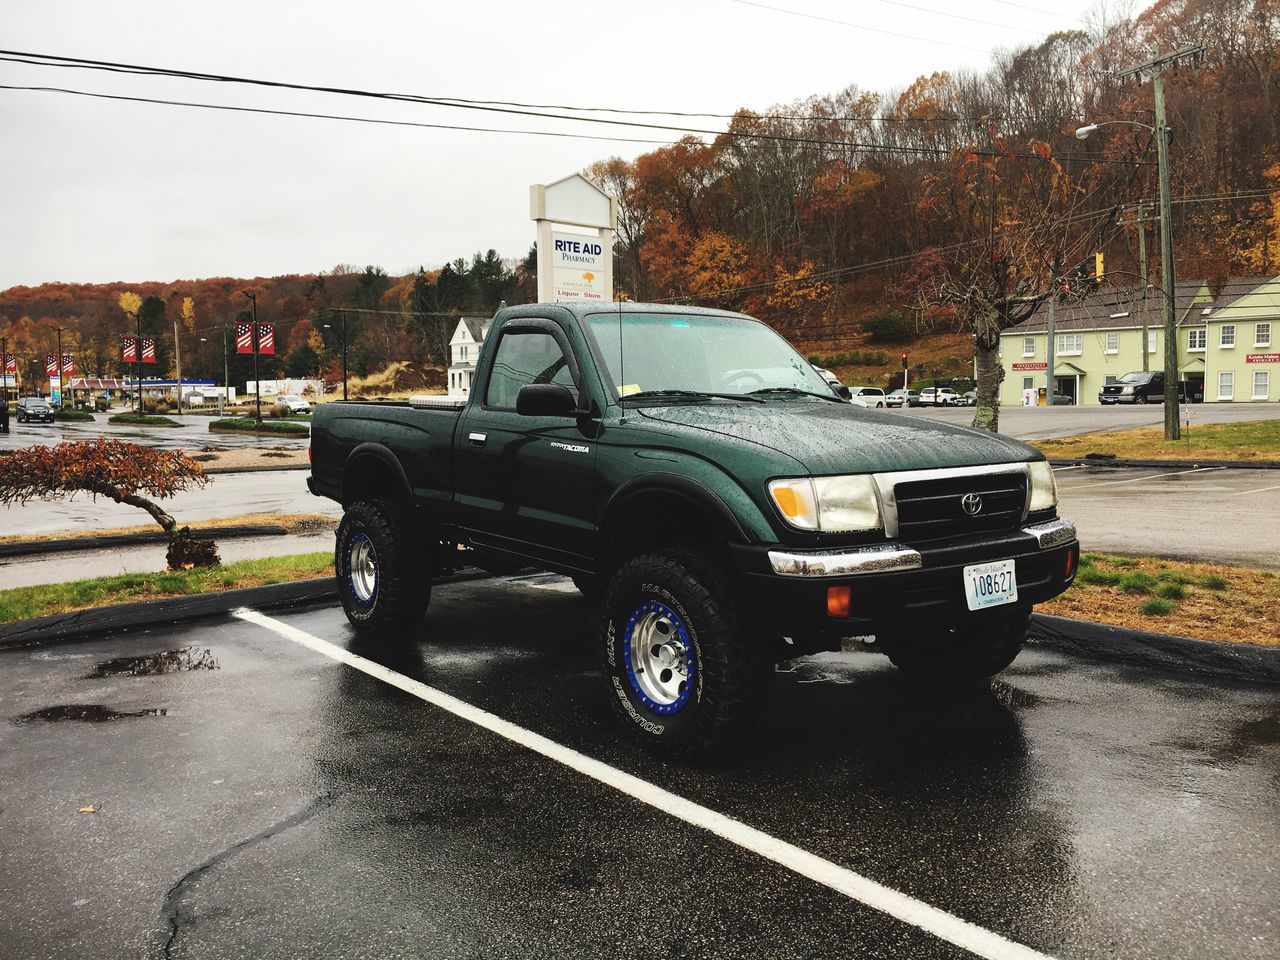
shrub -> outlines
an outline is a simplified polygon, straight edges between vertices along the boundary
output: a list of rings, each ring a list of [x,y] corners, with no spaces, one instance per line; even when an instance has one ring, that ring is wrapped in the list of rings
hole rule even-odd
[[[1171,602],[1161,599],[1149,599],[1141,605],[1140,610],[1144,615],[1153,616],[1166,616],[1174,611],[1174,606]]]
[[[1156,589],[1156,596],[1162,599],[1169,600],[1184,600],[1187,596],[1186,588],[1182,584],[1173,582],[1167,582],[1159,585]]]
[[[1123,593],[1138,595],[1146,595],[1151,593],[1155,585],[1152,576],[1142,572],[1134,572],[1122,575],[1119,580],[1119,587]]]
[[[912,339],[915,334],[915,324],[911,319],[897,311],[890,310],[878,315],[866,318],[862,322],[863,329],[873,341],[884,342],[898,342]]]

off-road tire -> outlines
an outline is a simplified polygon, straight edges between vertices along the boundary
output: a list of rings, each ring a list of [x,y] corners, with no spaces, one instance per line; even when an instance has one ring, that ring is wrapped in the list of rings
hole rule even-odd
[[[335,568],[338,591],[348,619],[362,635],[385,640],[400,640],[400,634],[420,624],[429,604],[431,588],[430,566],[423,552],[423,540],[418,534],[411,506],[401,501],[386,499],[359,500],[347,507],[337,533],[335,552]],[[368,589],[368,576],[352,569],[353,556],[365,543],[372,551],[374,565],[373,590]]]
[[[934,682],[964,682],[991,677],[1010,665],[1022,649],[1029,628],[1030,607],[1014,605],[1009,607],[969,614],[967,619],[951,627],[941,626],[922,628],[877,637],[884,651],[895,666],[909,675]]]
[[[763,646],[744,626],[738,592],[724,563],[709,552],[675,549],[640,555],[624,563],[613,575],[605,592],[600,641],[609,699],[620,721],[636,741],[667,755],[698,756],[739,741],[766,709],[773,678],[773,664],[763,653]],[[687,700],[674,709],[647,705],[628,666],[636,666],[628,652],[628,624],[646,604],[659,604],[675,614],[688,635],[693,665]]]

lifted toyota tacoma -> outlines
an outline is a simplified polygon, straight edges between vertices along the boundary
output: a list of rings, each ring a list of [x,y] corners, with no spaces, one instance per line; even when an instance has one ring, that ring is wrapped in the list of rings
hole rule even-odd
[[[608,696],[626,730],[659,749],[686,753],[707,750],[740,736],[765,705],[776,662],[838,647],[842,637],[867,636],[903,671],[940,680],[989,677],[1010,664],[1024,643],[1031,606],[1060,594],[1074,578],[1079,548],[1073,524],[1057,516],[1054,473],[1039,452],[1008,437],[850,405],[781,337],[759,320],[724,311],[628,303],[578,306],[545,304],[506,308],[497,314],[485,339],[469,398],[321,403],[312,421],[310,490],[344,505],[336,546],[337,585],[347,616],[359,631],[388,640],[412,638],[427,609],[433,576],[463,563],[498,571],[530,566],[564,573],[602,608],[599,643]]]

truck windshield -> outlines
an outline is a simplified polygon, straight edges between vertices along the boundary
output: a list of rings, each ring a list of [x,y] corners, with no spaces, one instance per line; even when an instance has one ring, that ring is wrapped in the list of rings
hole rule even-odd
[[[621,396],[675,390],[715,393],[746,394],[766,389],[833,396],[831,388],[787,342],[765,325],[745,319],[691,314],[596,313],[587,318],[606,364],[613,386]]]
[[[1117,383],[1145,383],[1152,379],[1156,374],[1148,372],[1131,372],[1125,374],[1118,378]]]

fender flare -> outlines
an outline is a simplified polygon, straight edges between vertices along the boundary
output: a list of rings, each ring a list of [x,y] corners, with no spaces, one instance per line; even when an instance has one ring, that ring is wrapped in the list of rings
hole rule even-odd
[[[639,497],[653,493],[674,495],[709,514],[719,531],[732,541],[746,543],[749,539],[737,517],[726,503],[710,488],[699,481],[676,474],[650,474],[627,481],[616,489],[605,506],[598,527],[602,534],[607,533],[612,523],[628,503]]]
[[[345,504],[350,502],[350,486],[354,468],[363,462],[375,461],[383,468],[388,470],[396,489],[395,493],[412,500],[412,488],[401,463],[389,449],[380,443],[366,441],[356,446],[347,457],[342,473],[341,490],[341,502]]]

